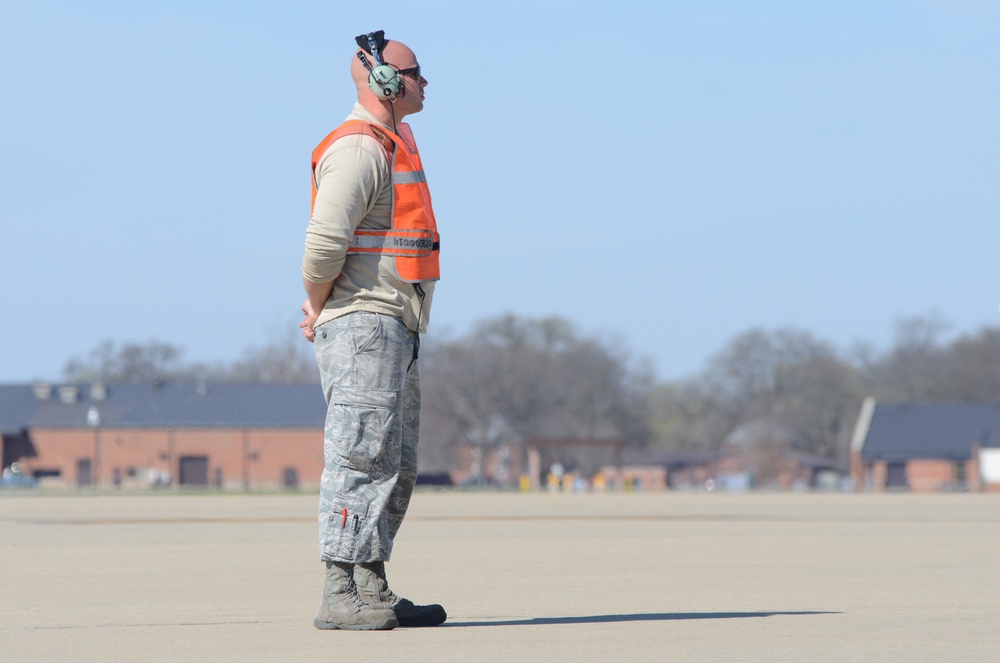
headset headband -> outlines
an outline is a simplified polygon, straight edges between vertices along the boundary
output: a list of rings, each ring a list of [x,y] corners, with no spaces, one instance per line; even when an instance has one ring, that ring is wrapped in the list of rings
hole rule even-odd
[[[385,42],[383,29],[375,32],[360,35],[356,37],[356,42],[361,49],[370,52],[377,66],[383,64],[380,55],[384,47]]]
[[[385,45],[384,31],[381,30],[361,35],[355,38],[360,50],[355,54],[369,73],[368,80],[369,87],[375,94],[391,103],[395,102],[397,97],[405,94],[405,85],[394,68],[383,61],[380,55]],[[370,53],[374,61],[374,68],[365,56],[366,49]]]

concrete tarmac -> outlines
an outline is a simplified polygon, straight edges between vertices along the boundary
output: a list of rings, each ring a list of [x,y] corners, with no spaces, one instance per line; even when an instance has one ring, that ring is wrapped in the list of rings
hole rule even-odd
[[[60,495],[0,494],[0,661],[22,662],[485,661],[1000,661],[1000,495],[715,494],[711,493],[548,494],[417,492],[387,568],[392,588],[417,602],[441,602],[450,613],[443,627],[375,632],[318,631],[311,625],[323,586],[317,550],[314,495]]]

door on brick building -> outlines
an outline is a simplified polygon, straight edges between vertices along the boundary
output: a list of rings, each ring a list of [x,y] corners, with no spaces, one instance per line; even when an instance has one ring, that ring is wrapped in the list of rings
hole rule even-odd
[[[182,486],[208,486],[208,456],[181,456],[179,459],[179,484]]]
[[[886,484],[886,489],[907,489],[908,485],[906,475],[906,462],[898,461],[887,463]]]
[[[77,484],[80,488],[93,485],[92,462],[90,458],[82,458],[77,460],[76,466],[77,476]]]

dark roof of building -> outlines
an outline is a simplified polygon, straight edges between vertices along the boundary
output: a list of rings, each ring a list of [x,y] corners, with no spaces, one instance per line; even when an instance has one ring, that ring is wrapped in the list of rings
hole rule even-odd
[[[327,408],[321,388],[316,384],[251,384],[217,383],[182,384],[157,384],[53,385],[48,396],[44,385],[0,385],[0,433],[13,433],[33,428],[136,428],[323,428]]]
[[[970,458],[974,447],[1000,447],[1000,404],[984,403],[918,403],[888,404],[878,403],[875,409],[861,453],[863,460],[906,460],[918,458],[965,460]]]

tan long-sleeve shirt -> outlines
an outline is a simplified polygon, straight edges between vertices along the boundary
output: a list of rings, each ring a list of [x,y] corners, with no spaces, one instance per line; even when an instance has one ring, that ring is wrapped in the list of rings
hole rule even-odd
[[[391,167],[379,142],[370,136],[358,134],[339,138],[326,150],[316,166],[317,194],[306,237],[302,271],[304,278],[315,283],[334,282],[331,295],[318,317],[316,326],[352,311],[371,311],[399,317],[409,330],[426,332],[434,289],[434,282],[422,283],[425,294],[422,304],[413,285],[400,280],[396,274],[392,257],[364,254],[347,255],[347,248],[356,229],[386,229],[391,227],[392,190]],[[347,119],[362,120],[384,126],[359,104],[355,104],[353,111]]]

